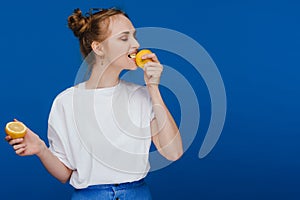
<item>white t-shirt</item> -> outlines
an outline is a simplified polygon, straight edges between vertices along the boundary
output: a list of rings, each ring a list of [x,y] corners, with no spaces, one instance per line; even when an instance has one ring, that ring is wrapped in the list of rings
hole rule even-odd
[[[84,82],[77,87],[68,88],[57,96],[53,103],[49,117],[48,124],[48,138],[51,152],[56,156],[69,168],[73,170],[70,180],[70,184],[77,189],[85,188],[91,185],[131,182],[145,177],[148,172],[150,167],[148,159],[151,140],[150,122],[154,118],[150,96],[145,86],[141,86],[121,80],[118,85],[109,88],[93,89],[85,89]]]

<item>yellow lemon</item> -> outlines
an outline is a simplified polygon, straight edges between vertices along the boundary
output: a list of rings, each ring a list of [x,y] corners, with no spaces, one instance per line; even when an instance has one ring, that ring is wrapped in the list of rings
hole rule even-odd
[[[142,59],[142,56],[146,54],[150,54],[152,53],[151,51],[147,49],[142,49],[144,50],[141,50],[136,54],[135,61],[137,65],[138,66],[142,68],[143,68],[146,63],[153,60],[149,59]]]
[[[25,136],[27,128],[26,127],[23,123],[19,122],[10,122],[6,124],[5,130],[7,135],[11,136],[12,139],[21,138]]]

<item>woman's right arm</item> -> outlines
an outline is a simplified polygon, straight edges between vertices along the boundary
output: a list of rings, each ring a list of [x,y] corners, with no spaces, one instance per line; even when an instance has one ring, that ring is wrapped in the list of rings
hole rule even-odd
[[[54,155],[52,153],[48,148],[43,140],[41,140],[39,136],[29,129],[27,129],[27,132],[24,138],[12,139],[9,135],[4,138],[10,143],[8,144],[12,145],[17,155],[23,156],[36,155],[38,156],[42,163],[48,171],[51,174],[56,178],[63,183],[67,182],[72,174],[72,170],[67,167]]]

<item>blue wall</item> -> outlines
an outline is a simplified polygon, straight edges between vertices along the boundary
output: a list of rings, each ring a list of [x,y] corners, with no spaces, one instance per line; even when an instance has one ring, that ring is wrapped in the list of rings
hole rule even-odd
[[[169,1],[104,0],[100,1],[32,1],[13,0],[0,3],[1,76],[0,83],[1,98],[0,111],[0,127],[4,127],[6,123],[15,117],[24,122],[42,138],[46,139],[48,114],[53,100],[59,92],[72,85],[81,62],[77,41],[67,27],[66,20],[73,9],[79,7],[83,10],[93,7],[107,7],[116,6],[126,11],[136,27],[152,26],[173,29],[188,35],[202,45],[215,61],[222,76],[226,88],[227,98],[227,115],[225,125],[219,141],[211,153],[203,159],[198,159],[198,152],[209,123],[210,111],[210,102],[208,93],[201,77],[193,76],[187,77],[195,89],[200,102],[201,117],[200,128],[194,141],[181,159],[164,169],[150,173],[147,179],[152,191],[154,199],[182,199],[186,198],[201,199],[245,199],[300,199],[299,183],[300,179],[300,120],[299,116],[300,106],[300,80],[298,76],[300,64],[300,12],[300,3],[291,0],[279,1],[241,1],[235,0],[223,1],[219,0],[201,1],[186,0],[181,2]],[[36,157],[18,157],[4,140],[0,140],[0,174],[1,180],[0,199],[68,199],[73,189],[68,184],[63,185],[48,174]],[[177,58],[169,59],[167,51],[158,54],[169,66],[181,64],[184,68],[184,61]],[[166,100],[168,105],[177,104],[175,100]],[[176,119],[180,118],[180,114],[173,110]],[[166,91],[165,96],[173,96]]]

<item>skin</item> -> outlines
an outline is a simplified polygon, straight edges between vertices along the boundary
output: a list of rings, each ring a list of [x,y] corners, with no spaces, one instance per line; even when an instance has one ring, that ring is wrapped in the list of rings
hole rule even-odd
[[[91,77],[86,83],[86,89],[112,87],[118,84],[121,71],[125,69],[134,71],[137,67],[134,61],[127,56],[131,53],[136,53],[140,46],[135,37],[135,30],[129,19],[120,14],[111,17],[109,29],[111,34],[106,40],[100,43],[95,41],[91,44],[96,56],[96,61],[92,69]],[[144,69],[144,77],[146,85],[152,100],[155,117],[151,122],[152,141],[158,150],[166,159],[174,161],[180,158],[183,153],[181,137],[177,126],[173,118],[165,104],[162,98],[158,87],[159,79],[164,68],[160,63],[156,55],[153,53],[144,55],[141,59],[151,59],[152,61],[145,64]],[[46,145],[44,141],[39,138],[40,137],[28,128],[27,133],[24,138],[12,139],[8,135],[5,138],[15,151],[16,155],[24,156],[37,155],[45,167],[51,174],[63,183],[67,182],[72,174],[72,170],[67,167],[55,156],[51,152]]]

